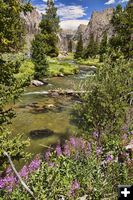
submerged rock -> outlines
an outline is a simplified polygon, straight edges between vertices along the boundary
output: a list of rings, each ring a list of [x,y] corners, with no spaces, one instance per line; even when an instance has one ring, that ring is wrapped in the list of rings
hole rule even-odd
[[[33,139],[40,139],[52,136],[54,133],[52,130],[48,129],[45,129],[41,130],[34,130],[29,133],[30,138]]]

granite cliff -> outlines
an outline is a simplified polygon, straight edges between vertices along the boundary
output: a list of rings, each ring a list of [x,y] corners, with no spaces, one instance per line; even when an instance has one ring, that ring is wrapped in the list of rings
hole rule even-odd
[[[82,33],[84,46],[86,46],[89,40],[91,34],[93,34],[95,40],[101,41],[104,32],[106,31],[109,39],[113,34],[113,27],[111,23],[111,21],[113,14],[113,8],[109,8],[101,12],[93,12],[93,13],[87,26],[82,24],[78,27],[78,29],[74,31],[72,30],[61,30],[59,34],[59,45],[60,51],[67,51],[68,49],[68,40],[70,40],[71,39],[73,43],[73,50],[75,50],[75,47],[80,34]],[[39,31],[39,24],[41,20],[41,15],[35,8],[31,13],[27,13],[27,15],[24,15],[22,12],[22,17],[25,21],[26,31],[27,29],[27,35],[26,40],[29,47],[31,42],[34,37],[34,35],[38,33]]]
[[[28,12],[26,15],[23,13],[22,12],[21,16],[24,20],[25,21],[25,25],[27,32],[27,34],[37,34],[39,30],[39,24],[41,20],[41,15],[35,8],[32,12]]]
[[[111,20],[113,16],[113,13],[114,9],[112,8],[108,8],[110,9],[107,9],[101,12],[93,12],[93,13],[89,22],[86,29],[85,30],[83,34],[83,37],[84,45],[88,43],[87,42],[89,39],[91,34],[95,35],[94,36],[94,39],[100,41],[101,41],[101,40],[103,36],[103,34],[106,30],[108,38],[112,37],[114,30],[113,32],[113,27],[111,23]]]

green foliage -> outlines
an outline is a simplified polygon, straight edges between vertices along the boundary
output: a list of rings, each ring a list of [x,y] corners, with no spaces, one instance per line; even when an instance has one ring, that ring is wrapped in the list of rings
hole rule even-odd
[[[20,62],[15,60],[10,59],[7,55],[7,59],[1,54],[9,52],[12,53],[16,52],[22,48],[23,44],[23,40],[24,32],[23,23],[20,17],[20,13],[23,11],[25,12],[32,8],[31,7],[29,3],[27,4],[22,4],[19,0],[15,0],[5,1],[0,0],[0,27],[1,31],[0,36],[0,88],[0,141],[1,149],[0,154],[1,166],[7,162],[7,160],[3,154],[3,151],[6,150],[10,155],[13,159],[16,158],[18,159],[22,157],[22,155],[24,156],[23,150],[22,150],[24,146],[26,147],[27,146],[27,142],[23,141],[18,137],[12,138],[8,131],[7,130],[7,124],[11,123],[11,119],[15,116],[15,113],[13,109],[13,105],[9,106],[18,99],[23,90],[25,83],[24,81],[21,81],[15,77],[17,73],[18,75],[20,67]]]
[[[35,75],[34,75],[36,79],[39,79],[43,78],[47,69],[48,65],[45,53],[46,51],[45,39],[45,35],[41,34],[39,34],[35,36],[35,38],[32,43],[32,59],[35,65]]]
[[[29,83],[30,85],[30,81],[33,79],[35,71],[34,69],[35,67],[32,61],[30,60],[24,60],[21,64],[20,66],[19,73],[15,75],[16,79],[20,81],[22,83],[23,81],[23,83],[28,85]]]
[[[45,37],[45,46],[46,44],[45,54],[52,57],[57,57],[58,55],[58,50],[57,46],[58,42],[58,37],[57,35],[59,31],[59,17],[57,15],[57,9],[54,5],[54,4],[53,0],[49,0],[47,3],[46,14],[43,15],[42,20],[40,24],[41,32]]]
[[[68,52],[71,53],[72,53],[73,45],[72,46],[72,42],[71,38],[68,42]]]
[[[75,65],[65,62],[60,62],[55,59],[50,59],[48,58],[49,63],[49,67],[47,68],[46,75],[49,76],[54,76],[67,75],[71,75],[77,73],[78,73],[79,70],[78,67],[75,66]]]
[[[83,54],[83,44],[82,35],[80,35],[77,45],[75,55],[74,53],[74,57],[75,59],[82,58]]]
[[[46,152],[45,156],[45,160],[42,161],[41,165],[38,170],[31,174],[27,182],[28,185],[33,192],[36,199],[43,200],[49,199],[50,200],[59,199],[62,197],[69,200],[77,200],[87,194],[87,198],[96,200],[103,199],[109,197],[115,199],[117,198],[117,194],[116,185],[125,183],[130,184],[132,183],[132,178],[129,173],[128,163],[126,162],[122,163],[116,162],[115,158],[114,151],[105,153],[103,149],[99,151],[96,142],[90,143],[85,140],[81,138],[71,138],[70,141],[66,141],[64,146],[60,147],[60,145],[54,150]],[[24,190],[20,184],[10,193],[10,200],[21,198],[29,200],[33,198]],[[8,193],[3,196],[8,199]]]
[[[12,133],[6,129],[2,130],[0,130],[0,147],[1,145],[0,152],[0,170],[3,170],[2,166],[6,167],[8,162],[7,158],[5,157],[3,153],[4,151],[8,152],[9,156],[10,154],[12,158],[12,160],[16,160],[25,159],[29,156],[31,156],[27,154],[29,153],[25,153],[24,149],[29,146],[30,142],[29,140],[24,141],[23,139],[23,135],[17,134],[17,135],[12,137]]]
[[[3,152],[5,150],[7,150],[9,154],[14,158],[12,159],[16,158],[18,159],[22,157],[22,155],[25,156],[24,152],[22,150],[25,145],[25,147],[27,146],[27,142],[23,141],[22,140],[21,136],[13,138],[11,137],[11,133],[8,133],[7,129],[6,128],[7,124],[10,124],[13,117],[15,117],[15,113],[12,107],[13,107],[13,105],[11,106],[9,105],[15,103],[15,102],[19,97],[23,90],[24,84],[25,86],[25,82],[24,80],[22,81],[19,79],[17,77],[18,71],[19,73],[20,64],[17,62],[14,63],[10,61],[5,62],[7,61],[0,60],[0,66],[1,64],[0,71],[0,77],[1,75],[0,84],[0,131],[0,135],[1,141],[0,139],[1,150],[0,154],[1,166],[8,160],[4,157]],[[21,147],[21,148],[19,147],[20,145]]]
[[[114,15],[112,21],[112,23],[115,29],[116,34],[115,35],[112,39],[111,37],[110,44],[111,48],[113,48],[116,52],[120,49],[124,56],[129,59],[132,58],[133,52],[133,42],[132,38],[133,24],[133,4],[132,4],[129,2],[124,10],[122,9],[121,5],[119,5],[117,6],[115,12],[114,10]]]
[[[68,53],[67,55],[62,57],[63,58],[58,58],[59,60],[64,61],[68,61],[73,60],[74,56],[74,54],[72,53]]]
[[[81,96],[82,104],[77,104],[75,108],[73,113],[74,117],[73,117],[79,129],[81,129],[88,133],[89,132],[96,131],[98,132],[99,140],[100,142],[100,138],[103,133],[110,134],[119,134],[122,127],[125,121],[127,111],[128,107],[127,100],[128,93],[131,93],[133,75],[131,67],[127,67],[127,61],[123,60],[122,56],[116,63],[111,61],[108,58],[106,63],[97,70],[96,76],[89,80],[89,82],[85,84],[85,88],[86,94]]]
[[[0,52],[4,52],[17,51],[21,48],[23,47],[24,39],[24,21],[21,19],[20,14],[23,11],[31,10],[32,7],[31,6],[28,2],[28,4],[22,4],[21,5],[20,0],[12,0],[6,1],[0,0],[0,31],[1,29],[0,36]]]
[[[100,53],[100,62],[103,62],[104,55],[106,54],[108,49],[107,50],[108,46],[107,34],[106,31],[103,35],[103,37],[100,44],[99,55]]]
[[[89,43],[87,47],[84,51],[83,58],[86,58],[84,59],[91,57],[89,58],[95,57],[96,57],[96,56],[98,53],[98,41],[96,41],[94,40],[94,36],[92,33],[89,40]]]
[[[89,58],[87,59],[79,59],[75,62],[78,64],[82,65],[93,66],[98,67],[102,65],[102,63],[100,63],[98,58]]]

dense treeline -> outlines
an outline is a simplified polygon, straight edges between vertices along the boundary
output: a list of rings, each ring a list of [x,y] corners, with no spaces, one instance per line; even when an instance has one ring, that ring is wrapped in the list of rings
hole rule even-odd
[[[13,53],[17,52],[21,49],[24,44],[24,24],[21,18],[20,19],[20,14],[23,10],[23,12],[32,11],[32,6],[28,3],[21,4],[21,0],[14,0],[6,1],[0,0],[0,28],[1,32],[0,33],[0,147],[1,145],[0,152],[0,166],[2,167],[7,162],[7,158],[4,155],[4,151],[7,151],[13,159],[18,159],[25,156],[23,150],[27,146],[28,142],[21,139],[21,134],[13,138],[11,135],[10,131],[7,130],[7,125],[12,122],[10,121],[15,115],[13,108],[13,105],[11,108],[9,105],[16,101],[19,97],[22,91],[24,86],[24,82],[19,82],[15,75],[19,73],[20,64],[19,61],[15,62],[11,59],[5,60],[2,54],[9,53]]]

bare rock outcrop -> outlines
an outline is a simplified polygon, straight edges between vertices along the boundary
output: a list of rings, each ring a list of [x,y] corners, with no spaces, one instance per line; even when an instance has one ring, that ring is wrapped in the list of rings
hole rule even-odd
[[[80,35],[82,34],[82,36],[85,32],[87,28],[87,25],[81,24],[80,24],[77,30],[75,36],[74,34],[73,40],[78,40]]]
[[[89,22],[86,29],[83,34],[83,38],[84,44],[87,44],[87,42],[89,39],[91,34],[95,35],[94,36],[94,39],[100,41],[101,41],[101,40],[103,36],[103,34],[106,30],[108,38],[111,38],[114,32],[113,25],[112,27],[111,20],[113,16],[114,9],[113,8],[109,8],[101,12],[93,12],[93,13]]]
[[[42,17],[40,13],[35,9],[34,8],[32,12],[28,12],[26,15],[23,13],[22,12],[21,16],[24,20],[25,21],[25,25],[27,33],[28,34],[37,34],[39,30],[39,24],[41,20]]]

